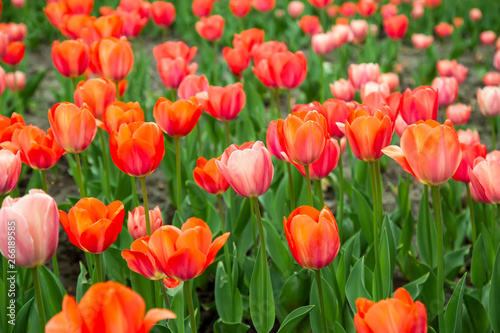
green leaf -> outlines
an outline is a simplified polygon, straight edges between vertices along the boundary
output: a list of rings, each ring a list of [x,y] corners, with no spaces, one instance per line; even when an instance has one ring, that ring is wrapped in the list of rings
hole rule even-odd
[[[460,249],[446,253],[444,257],[444,269],[445,277],[454,278],[458,272],[460,268],[465,265],[465,257],[469,254],[470,250],[470,246],[467,246]]]
[[[418,298],[422,290],[423,286],[429,277],[430,276],[430,272],[429,272],[422,276],[422,277],[418,278],[403,286],[403,288],[407,290],[408,292],[412,297],[412,299],[414,299]]]
[[[437,260],[435,246],[437,242],[437,236],[436,227],[431,217],[430,213],[428,197],[424,191],[420,205],[418,214],[417,223],[417,246],[420,257],[424,263],[425,263],[431,268],[436,266]]]
[[[243,311],[242,299],[238,288],[234,287],[234,294],[231,289],[230,278],[227,273],[222,262],[218,262],[215,282],[215,302],[217,310],[221,320],[226,323],[240,323],[242,319]]]
[[[471,281],[473,285],[477,288],[482,288],[485,284],[487,280],[487,275],[486,265],[487,267],[485,252],[485,248],[483,238],[481,233],[475,243],[473,250],[470,273],[471,275]]]
[[[287,245],[284,244],[284,242],[275,229],[270,223],[265,220],[264,219],[263,224],[267,248],[267,252],[268,252],[271,258],[273,263],[277,266],[280,272],[284,276],[288,276],[291,271],[293,267],[293,260],[291,257],[290,252]]]
[[[270,332],[274,325],[275,317],[275,311],[272,287],[268,266],[266,264],[263,270],[260,260],[260,256],[261,248],[256,255],[259,259],[255,263],[254,270],[251,278],[250,287],[250,311],[252,320],[256,330],[260,333],[266,333]],[[267,283],[267,292],[265,295],[263,289],[264,283]]]
[[[467,274],[464,274],[460,281],[457,285],[445,309],[444,318],[445,316],[445,327],[447,333],[462,333],[462,318],[463,304],[464,286],[466,279]]]
[[[189,198],[190,203],[189,203],[196,217],[200,218],[206,221],[208,217],[208,206],[207,199],[204,193],[201,188],[192,181],[188,180],[185,184]],[[218,230],[212,230],[213,235],[218,232]]]
[[[247,325],[242,323],[227,323],[223,322],[220,318],[214,323],[214,332],[217,333],[243,333],[248,332],[250,326]]]
[[[489,325],[488,316],[481,302],[480,302],[475,298],[469,295],[464,294],[464,302],[468,315],[468,317],[471,327],[467,327],[465,322],[466,317],[464,315],[464,319],[463,330],[466,332],[484,333],[488,331]]]
[[[392,291],[392,286],[393,274],[395,266],[395,255],[396,247],[391,226],[391,222],[389,216],[385,215],[384,221],[381,232],[382,232],[382,235],[379,247],[380,258],[379,259],[381,276],[381,280],[383,289],[383,298],[389,297]]]
[[[82,262],[79,262],[80,270],[80,274],[78,275],[76,291],[76,298],[77,302],[79,302],[83,296],[90,287],[92,285],[91,281],[87,279],[87,271],[85,267]]]
[[[356,213],[352,215],[353,220],[356,220],[360,226],[363,233],[368,243],[374,243],[373,228],[373,211],[368,202],[362,194],[354,187],[352,187],[353,201],[353,207],[356,207]]]
[[[351,309],[356,309],[355,301],[359,298],[365,298],[371,300],[371,296],[368,292],[365,286],[365,272],[364,257],[361,257],[356,263],[352,269],[346,284],[345,290],[348,301]]]
[[[30,313],[32,310],[32,306],[34,303],[34,298],[31,298],[24,304],[18,312],[15,319],[15,326],[13,326],[13,328],[12,333],[22,333],[29,332],[28,328],[29,318]]]
[[[167,324],[170,329],[173,333],[184,333],[186,328],[186,323],[189,319],[189,316],[185,316],[185,309],[186,305],[184,301],[183,286],[184,282],[180,284],[180,285],[173,289],[169,289],[168,292],[171,295],[173,295],[171,302],[171,311],[176,314],[177,318],[175,319],[168,320]]]
[[[136,292],[139,293],[144,300],[146,304],[147,310],[155,307],[154,297],[151,293],[151,281],[143,276],[133,271],[130,271],[130,275],[131,285],[132,289]]]
[[[305,317],[314,307],[314,305],[307,305],[309,306],[304,306],[297,309],[291,312],[285,319],[282,323],[279,330],[278,329],[278,333],[290,333],[294,332],[295,329]]]
[[[311,285],[310,271],[306,269],[301,269],[299,272],[292,274],[287,278],[282,287],[281,291],[279,295],[279,302],[282,307],[289,313],[302,306],[308,304],[309,297]]]
[[[500,278],[500,246],[499,246],[496,253],[496,257],[492,274],[490,292],[489,291],[488,313],[490,318],[490,322],[494,332],[500,332]]]
[[[59,279],[57,279],[53,273],[44,266],[39,266],[38,269],[39,273],[43,299],[45,308],[46,317],[50,318],[62,310],[62,302],[65,291]]]
[[[310,319],[311,327],[313,332],[322,332],[322,320],[321,316],[320,303],[317,284],[315,279],[311,289],[310,300],[310,304],[315,306],[315,308],[310,314]],[[323,295],[322,295],[325,307],[326,316],[327,322],[327,327],[333,327],[334,321],[334,314],[339,309],[335,305],[335,297],[332,289],[323,277],[322,278]]]
[[[106,264],[106,274],[113,280],[118,282],[122,284],[126,284],[126,278],[128,269],[126,262],[122,257],[119,249],[111,247],[102,253],[103,260]]]

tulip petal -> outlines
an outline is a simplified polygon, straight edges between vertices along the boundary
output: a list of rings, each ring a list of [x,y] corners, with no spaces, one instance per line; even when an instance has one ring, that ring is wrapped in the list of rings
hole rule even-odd
[[[183,248],[178,251],[168,258],[168,261],[166,269],[167,274],[170,276],[184,281],[193,279],[202,273],[205,268],[206,256],[197,249],[189,248]]]
[[[156,308],[149,310],[145,315],[143,324],[144,326],[144,332],[148,332],[152,329],[155,324],[161,320],[171,319],[175,319],[176,315],[171,311],[166,309],[161,309]]]

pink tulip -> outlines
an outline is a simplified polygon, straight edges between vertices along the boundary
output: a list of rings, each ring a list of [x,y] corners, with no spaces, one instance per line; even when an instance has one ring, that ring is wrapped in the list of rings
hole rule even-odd
[[[363,85],[362,85],[360,93],[362,100],[368,95],[373,92],[377,92],[381,93],[382,96],[386,98],[390,95],[390,90],[389,86],[385,83],[380,83],[372,82],[370,81]]]
[[[465,144],[471,146],[477,143],[480,143],[480,139],[479,134],[477,130],[472,130],[469,128],[465,130],[458,130],[457,133],[459,141],[461,144]]]
[[[486,156],[486,160],[489,161],[495,161],[500,162],[500,150],[496,150],[489,152]]]
[[[15,228],[15,265],[22,267],[33,267],[43,265],[50,260],[57,250],[59,235],[59,216],[56,202],[52,197],[40,190],[32,189],[24,197],[13,199],[10,196],[4,199],[0,213],[0,251],[4,257],[10,257],[9,244],[13,243],[8,237],[11,233],[13,225]]]
[[[2,58],[5,56],[9,42],[9,37],[7,33],[5,32],[1,32],[0,30],[0,58]]]
[[[394,127],[396,132],[399,137],[403,137],[402,136],[408,125],[400,114],[399,113],[396,119]]]
[[[347,102],[352,100],[354,97],[355,93],[355,89],[351,83],[351,82],[344,79],[340,79],[331,84],[330,83],[330,88],[332,95],[336,98]]]
[[[25,0],[12,0],[12,5],[17,8],[25,7],[24,6],[25,4]]]
[[[290,16],[290,17],[295,18],[299,17],[302,13],[305,7],[305,5],[303,2],[299,1],[291,1],[288,6],[288,12]]]
[[[482,44],[485,45],[490,45],[495,43],[496,38],[496,34],[494,31],[488,30],[490,31],[484,31],[480,33],[479,38]]]
[[[287,161],[287,159],[282,154],[286,154],[280,144],[279,139],[277,135],[277,122],[278,121],[274,120],[270,122],[270,123],[266,133],[266,144],[271,154],[278,159],[283,161]]]
[[[16,71],[14,72],[10,72],[6,74],[6,80],[5,78],[6,86],[12,91],[19,91],[23,90],[26,84],[26,74],[20,71]]]
[[[500,187],[496,184],[500,176],[500,162],[493,160],[486,160],[479,156],[474,162],[474,167],[469,169],[469,174],[471,186],[471,191],[475,200],[481,202],[492,204],[500,204]]]
[[[378,64],[368,63],[363,63],[359,64],[350,64],[348,71],[349,80],[356,89],[360,89],[363,85],[370,81],[377,82],[380,74],[380,68]]]
[[[425,10],[424,6],[420,3],[415,2],[413,5],[412,9],[411,14],[410,14],[413,19],[417,19],[423,16]]]
[[[434,37],[432,36],[428,36],[423,34],[417,33],[419,34],[413,34],[411,38],[413,44],[416,48],[421,49],[426,49],[431,46],[434,41]]]
[[[249,143],[240,147],[233,144],[224,151],[220,161],[216,160],[217,168],[226,179],[235,192],[244,197],[257,197],[265,193],[269,188],[273,178],[274,170],[271,160],[271,155],[260,140],[254,143]]]
[[[399,76],[395,73],[381,73],[378,79],[378,83],[380,84],[384,83],[388,85],[390,91],[394,91],[399,85]]]
[[[500,73],[498,72],[486,72],[482,78],[483,82],[486,86],[496,86],[500,85]]]
[[[359,40],[363,40],[367,34],[368,32],[368,23],[367,21],[363,19],[358,19],[360,20],[353,20],[350,22],[350,26],[351,30],[355,37],[359,39]]]
[[[311,180],[318,180],[327,177],[337,166],[340,154],[340,148],[337,140],[330,139],[326,141],[325,147],[321,155],[318,160],[309,165],[310,177]],[[300,171],[303,176],[306,177],[304,165],[294,164],[296,168]]]
[[[482,13],[480,9],[476,8],[472,8],[469,13],[469,16],[472,21],[477,21],[481,20],[482,16]]]
[[[335,45],[334,37],[332,32],[328,32],[326,33],[320,33],[313,35],[311,39],[312,47],[315,53],[322,56],[327,54],[331,52],[333,49]]]
[[[497,116],[500,112],[500,87],[488,86],[477,90],[477,99],[480,111],[484,116],[488,117],[492,117]]]
[[[6,75],[4,70],[0,66],[0,96],[2,95],[5,90],[6,86]]]
[[[193,74],[190,74],[183,79],[178,88],[177,92],[180,99],[188,99],[191,97],[196,96],[196,94],[200,92],[207,91],[209,87],[208,81],[205,75],[198,76]]]
[[[383,5],[380,10],[381,15],[384,20],[392,17],[397,15],[398,11],[398,9],[396,5],[392,3],[388,3],[390,4]]]
[[[493,60],[493,64],[496,69],[499,70],[500,70],[500,50],[497,50],[495,53]]]
[[[333,34],[336,39],[338,46],[336,47],[340,47],[343,44],[352,41],[352,40],[354,36],[349,26],[341,24],[338,24],[333,26],[331,30]]]
[[[458,84],[457,80],[453,77],[436,77],[432,82],[432,88],[438,91],[438,100],[439,106],[447,106],[455,102],[458,94]]]
[[[455,60],[442,60],[437,61],[436,66],[438,74],[442,77],[453,77],[457,80],[458,84],[463,83],[466,77],[468,72],[468,68],[464,65],[460,64]]]
[[[12,191],[16,186],[20,175],[21,169],[21,164],[20,151],[15,154],[8,150],[4,149],[0,151],[0,195],[6,194]]]
[[[146,226],[145,211],[143,206],[137,206],[132,212],[128,212],[128,220],[127,222],[128,230],[133,239],[137,239],[146,236]],[[161,211],[157,205],[153,210],[149,210],[150,221],[151,225],[151,233],[152,233],[162,226],[163,221],[162,220]]]
[[[451,105],[447,107],[446,111],[446,115],[447,119],[450,119],[454,125],[463,125],[467,123],[470,117],[471,111],[471,107],[461,103]]]

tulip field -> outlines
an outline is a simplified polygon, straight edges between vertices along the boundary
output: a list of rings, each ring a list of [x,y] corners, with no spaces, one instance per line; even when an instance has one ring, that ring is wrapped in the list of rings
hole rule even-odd
[[[0,0],[0,333],[208,333],[273,332],[284,333],[500,333],[500,146],[500,28],[500,1],[481,0],[53,0]]]

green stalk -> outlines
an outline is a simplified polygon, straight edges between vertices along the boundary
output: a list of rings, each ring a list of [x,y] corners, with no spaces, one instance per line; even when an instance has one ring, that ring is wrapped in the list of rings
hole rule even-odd
[[[324,102],[325,94],[325,80],[324,67],[323,69],[324,63],[324,56],[320,55],[320,75],[321,73],[320,80],[320,97],[319,102],[322,103]],[[323,9],[322,13],[324,11]]]
[[[468,200],[470,216],[471,220],[472,232],[472,238],[473,248],[475,244],[477,239],[477,228],[475,218],[473,205],[473,201],[470,189],[470,183],[466,183],[466,187]]]
[[[202,157],[203,155],[203,149],[202,138],[200,126],[201,126],[200,122],[200,120],[196,126],[197,130],[198,143],[199,151],[199,157]]]
[[[48,194],[48,187],[47,183],[46,170],[42,170],[42,169],[40,170],[42,181],[43,190]]]
[[[379,236],[378,238],[379,230],[379,208],[378,189],[376,171],[376,167],[375,162],[369,162],[371,177],[371,182],[373,201],[373,226],[374,248],[375,267],[374,268],[374,301],[378,301],[382,295],[380,282],[379,275],[380,270],[379,267]]]
[[[45,312],[42,296],[41,287],[38,272],[38,266],[31,268],[33,279],[35,293],[35,297],[37,305],[39,316],[38,314],[41,331],[42,332],[46,331],[45,330],[45,325],[46,321]]]
[[[342,236],[343,234],[343,224],[344,202],[344,180],[343,167],[342,152],[340,148],[338,164],[339,174],[339,192],[338,201],[337,208],[338,206],[337,215],[337,219],[340,236],[340,239],[343,240]],[[338,141],[339,147],[341,147],[341,141],[339,138]]]
[[[310,174],[309,165],[307,165],[306,167],[305,165],[306,183],[307,190],[308,196],[308,202],[311,207],[313,207],[313,202],[312,191],[311,187]]]
[[[273,88],[274,94],[276,101],[277,119],[281,118],[281,110],[279,89],[277,88]]]
[[[226,234],[225,222],[224,213],[223,213],[221,196],[219,193],[217,196],[219,212],[221,221],[221,226],[222,234]],[[224,248],[224,252],[226,263],[226,267],[228,275],[230,278],[230,283],[232,283],[231,274],[231,268],[229,252],[228,246],[227,242],[226,242],[223,247]]]
[[[139,202],[137,190],[136,185],[136,181],[135,177],[130,176],[131,188],[132,188],[133,200],[135,207],[139,206]]]
[[[116,97],[116,101],[120,101],[121,100],[119,90],[119,82],[115,82]]]
[[[106,143],[104,135],[104,130],[102,129],[98,129],[99,134],[101,143],[101,147],[103,156],[103,159],[105,171],[105,193],[108,200],[111,200],[110,191],[110,184],[109,180],[110,176],[110,171],[109,166],[108,155],[106,147]]]
[[[75,154],[75,159],[76,163],[77,171],[79,182],[80,192],[81,198],[82,198],[86,197],[86,193],[84,184],[83,180],[82,171],[81,165],[80,156],[79,154]]]
[[[322,331],[323,333],[327,333],[327,324],[325,307],[324,302],[324,298],[322,285],[321,270],[315,270],[315,274],[316,282],[318,290],[318,293],[320,305],[320,309],[322,321]]]
[[[142,177],[140,178],[143,197],[144,208],[145,214],[146,224],[146,228],[147,236],[151,236],[151,228],[149,211],[147,193],[145,178],[146,177]]]
[[[321,207],[324,207],[325,204],[324,201],[323,191],[321,185],[321,180],[313,180],[314,184],[317,194],[319,197],[321,205]]]
[[[290,190],[290,194],[291,208],[292,212],[296,207],[295,202],[294,192],[293,179],[292,175],[291,164],[290,163],[286,163],[287,167]]]
[[[215,86],[216,84],[217,63],[217,44],[214,40],[214,42],[212,42],[213,54],[214,60],[212,66],[213,71],[212,74],[212,80],[211,85]]]
[[[262,273],[265,274],[267,267],[267,256],[266,251],[264,231],[261,216],[259,204],[257,196],[250,199],[254,201],[254,210],[257,221],[259,231],[259,235],[261,247],[261,265]],[[269,287],[267,278],[264,278],[263,289],[262,287],[263,293],[263,299],[266,299]]]
[[[75,77],[71,78],[73,91],[73,95],[74,95],[74,91],[76,91],[77,85],[77,79],[78,78]]]
[[[187,299],[189,311],[191,327],[191,332],[193,333],[197,332],[196,325],[196,320],[194,312],[194,308],[191,290],[190,285],[190,280],[186,280],[188,281],[184,281],[184,293]]]
[[[491,128],[492,146],[492,150],[495,150],[496,148],[496,139],[495,128],[496,126],[495,121],[495,117],[490,117]]]
[[[181,205],[181,184],[182,180],[181,176],[180,151],[180,139],[178,138],[174,138],[175,142],[176,150],[176,164],[177,184],[177,208],[180,209]]]
[[[437,256],[438,260],[437,264],[437,291],[439,332],[445,332],[445,325],[443,313],[444,303],[444,284],[445,280],[444,273],[444,258],[443,235],[443,224],[441,206],[440,195],[439,190],[439,186],[432,186],[432,191],[434,211],[436,223],[437,239]]]
[[[163,282],[163,279],[158,280],[158,281],[160,285],[162,294],[165,302],[165,306],[169,311],[170,309],[170,304],[167,293],[166,288]]]
[[[252,231],[253,237],[254,249],[256,252],[258,248],[257,243],[256,232],[255,228],[256,224],[255,218],[255,214],[251,214],[252,224]],[[250,198],[250,207],[251,213],[254,212],[254,203],[253,199]]]
[[[290,89],[288,89],[286,90],[287,94],[287,101],[288,109],[288,113],[291,113],[292,112],[291,101],[290,93]]]
[[[229,147],[231,143],[230,142],[230,134],[229,123],[230,122],[226,121],[223,123],[225,124],[225,128],[226,142],[227,147]]]
[[[103,268],[102,265],[101,254],[99,253],[95,254],[94,253],[95,261],[96,270],[97,278],[97,282],[104,282]]]

